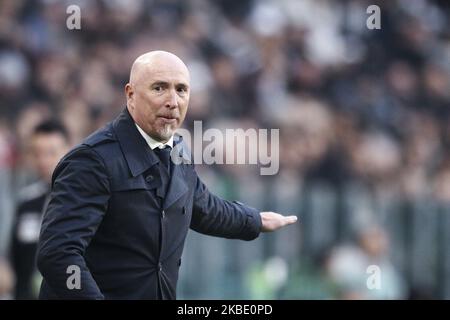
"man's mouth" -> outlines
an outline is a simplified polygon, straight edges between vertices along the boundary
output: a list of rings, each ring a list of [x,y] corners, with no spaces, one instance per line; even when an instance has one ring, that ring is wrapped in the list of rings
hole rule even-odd
[[[174,116],[166,115],[162,116],[159,116],[159,118],[165,122],[170,123],[172,123],[176,122],[178,118]]]

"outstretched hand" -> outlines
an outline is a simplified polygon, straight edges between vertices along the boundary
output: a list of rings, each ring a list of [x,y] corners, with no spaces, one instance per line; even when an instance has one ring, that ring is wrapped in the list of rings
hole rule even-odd
[[[262,227],[261,231],[264,232],[269,232],[274,231],[283,227],[294,223],[297,221],[297,217],[292,215],[290,216],[284,216],[280,214],[273,212],[260,212],[262,223]]]

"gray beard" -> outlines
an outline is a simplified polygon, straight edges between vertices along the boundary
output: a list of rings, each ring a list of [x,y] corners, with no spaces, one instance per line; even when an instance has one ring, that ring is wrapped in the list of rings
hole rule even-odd
[[[171,139],[169,138],[173,135],[173,131],[170,125],[165,125],[162,129],[161,131],[160,129],[159,135],[166,140]]]

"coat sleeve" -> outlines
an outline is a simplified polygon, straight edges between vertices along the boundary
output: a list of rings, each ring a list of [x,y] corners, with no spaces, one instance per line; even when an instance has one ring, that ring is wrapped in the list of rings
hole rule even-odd
[[[210,192],[197,175],[196,187],[194,196],[193,213],[190,228],[198,232],[209,235],[214,236],[232,239],[252,240],[258,237],[260,233],[262,224],[259,210],[248,206],[236,201],[231,202],[220,198]]]
[[[49,203],[43,219],[38,246],[37,261],[39,269],[48,285],[59,298],[66,299],[103,299],[104,297],[91,274],[84,258],[85,251],[101,222],[107,209],[110,193],[110,181],[103,161],[97,153],[87,146],[80,146],[70,153],[59,163],[53,175],[52,189]],[[77,274],[77,268],[80,272],[80,287],[67,286],[69,284],[76,285],[76,278],[68,278]]]

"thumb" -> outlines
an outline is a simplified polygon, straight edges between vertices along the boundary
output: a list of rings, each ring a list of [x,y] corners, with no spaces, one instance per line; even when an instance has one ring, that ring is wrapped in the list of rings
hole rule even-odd
[[[297,216],[292,215],[290,216],[286,216],[284,219],[285,224],[287,225],[292,224],[296,222],[297,222]]]

